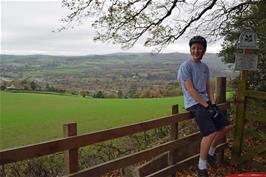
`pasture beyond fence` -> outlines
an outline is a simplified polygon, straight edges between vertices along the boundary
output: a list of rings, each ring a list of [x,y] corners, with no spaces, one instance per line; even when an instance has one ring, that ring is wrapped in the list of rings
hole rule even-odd
[[[70,177],[94,177],[103,175],[108,172],[129,166],[142,161],[147,161],[166,153],[167,160],[165,165],[163,162],[153,161],[148,162],[147,164],[153,163],[157,163],[157,167],[146,165],[142,165],[141,167],[137,168],[135,176],[147,176],[151,177],[168,176],[175,176],[176,171],[192,164],[197,161],[199,154],[199,145],[201,140],[201,136],[199,132],[190,135],[179,139],[178,132],[179,123],[183,121],[193,119],[192,115],[188,112],[182,113],[178,113],[178,106],[174,105],[172,108],[172,115],[121,127],[111,129],[87,134],[77,135],[76,123],[64,124],[64,134],[66,137],[45,142],[0,151],[0,165],[2,165],[3,169],[5,164],[11,163],[60,152],[64,152],[65,168],[65,176]],[[131,154],[87,168],[80,170],[78,164],[79,159],[78,152],[79,148],[101,142],[106,141],[125,136],[131,135],[135,133],[143,132],[165,126],[170,126],[170,140],[162,144]],[[216,100],[222,110],[226,110],[225,96],[226,88],[226,80],[223,76],[217,79],[216,86]],[[226,146],[226,142],[224,141],[216,148],[221,152],[221,156],[223,156],[223,151]]]

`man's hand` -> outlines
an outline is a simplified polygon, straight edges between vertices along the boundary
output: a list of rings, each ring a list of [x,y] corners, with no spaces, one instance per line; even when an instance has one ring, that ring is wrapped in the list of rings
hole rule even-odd
[[[211,104],[213,105],[208,105],[208,106],[203,108],[207,109],[205,110],[212,114],[212,118],[217,118],[219,114],[218,107],[217,108],[216,104]]]
[[[218,108],[216,104],[211,104],[211,107],[216,110],[218,110]]]

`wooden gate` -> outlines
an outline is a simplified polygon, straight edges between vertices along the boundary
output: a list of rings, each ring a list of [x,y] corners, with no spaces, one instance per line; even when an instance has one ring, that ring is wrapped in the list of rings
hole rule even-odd
[[[266,168],[256,161],[256,159],[261,158],[266,158],[266,92],[257,91],[249,90],[247,88],[247,71],[243,71],[241,76],[241,80],[239,81],[238,90],[236,98],[236,113],[234,138],[233,147],[233,163],[241,164],[245,162],[250,162],[255,165],[262,170],[266,170]]]

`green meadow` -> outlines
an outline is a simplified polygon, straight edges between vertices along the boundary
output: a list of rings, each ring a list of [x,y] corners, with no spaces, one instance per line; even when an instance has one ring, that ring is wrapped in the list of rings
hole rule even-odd
[[[87,133],[134,123],[155,118],[157,118],[171,114],[171,106],[175,104],[183,105],[183,97],[156,98],[144,99],[99,99],[85,98],[74,96],[66,96],[45,94],[25,93],[20,93],[0,92],[1,103],[0,108],[1,108],[0,143],[0,149],[15,147],[50,140],[55,138],[59,138],[63,136],[63,124],[72,122],[76,122],[78,126],[78,134]]]

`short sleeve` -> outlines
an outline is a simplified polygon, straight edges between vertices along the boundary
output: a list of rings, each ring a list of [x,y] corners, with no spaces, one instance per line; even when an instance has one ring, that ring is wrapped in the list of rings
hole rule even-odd
[[[192,78],[191,69],[187,63],[182,63],[184,64],[181,64],[180,68],[179,68],[177,76],[177,80],[182,81],[188,80],[192,80]]]
[[[210,74],[208,66],[205,64],[206,69],[207,73],[207,78],[209,81],[210,77]]]

